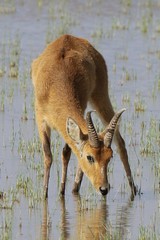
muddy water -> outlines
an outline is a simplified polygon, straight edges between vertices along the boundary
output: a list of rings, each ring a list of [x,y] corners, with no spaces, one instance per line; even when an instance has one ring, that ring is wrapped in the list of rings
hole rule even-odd
[[[160,9],[159,1],[89,1],[42,1],[10,1],[0,2],[0,137],[0,190],[3,194],[0,200],[0,239],[113,239],[140,239],[144,236],[148,239],[160,239],[159,223],[160,219],[160,188],[159,184],[160,174],[160,113],[159,109],[160,97],[160,21],[159,13]],[[134,177],[139,193],[133,202],[130,201],[130,191],[121,162],[114,146],[114,157],[110,165],[109,177],[112,188],[106,199],[102,199],[92,188],[85,177],[82,184],[81,195],[76,197],[71,194],[71,189],[73,182],[76,166],[76,160],[73,155],[69,167],[67,187],[65,199],[59,199],[58,194],[61,173],[60,152],[63,146],[63,142],[55,132],[52,136],[52,145],[54,160],[51,176],[48,202],[43,202],[42,198],[43,170],[43,158],[34,118],[33,93],[30,77],[30,63],[43,49],[47,43],[64,33],[69,33],[86,38],[93,43],[104,56],[107,62],[109,75],[110,96],[115,109],[123,107],[127,108],[121,122],[121,131],[126,141],[130,162]]]

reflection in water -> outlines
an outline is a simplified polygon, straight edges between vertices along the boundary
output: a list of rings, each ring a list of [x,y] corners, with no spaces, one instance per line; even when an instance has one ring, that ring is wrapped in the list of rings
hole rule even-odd
[[[129,221],[130,223],[131,218],[131,214],[133,203],[133,202],[129,200],[131,199],[129,199],[127,203],[125,205],[121,205],[120,208],[118,205],[117,210],[117,220],[115,224],[116,228],[118,229],[119,235],[123,237],[123,239],[131,239],[130,226]]]
[[[66,209],[65,204],[65,198],[63,197],[60,199],[61,203],[61,218],[60,231],[61,233],[60,234],[61,238],[59,239],[71,239],[69,238],[70,236],[69,220],[69,215]]]
[[[100,205],[91,200],[87,202],[79,197],[79,199],[77,196],[76,202],[77,208],[76,221],[76,225],[74,230],[77,237],[77,240],[80,239],[103,239],[106,235],[106,229],[107,231],[106,225],[108,214],[108,207],[106,203],[106,200],[100,201]]]
[[[69,220],[69,216],[65,206],[65,200],[66,199],[62,198],[60,200],[61,211],[60,224],[60,239],[71,239],[68,237],[70,237]],[[43,218],[41,228],[41,240],[50,240],[54,238],[51,235],[51,224],[49,216],[48,204],[48,200],[45,200],[43,204]],[[57,220],[58,222],[58,217]]]
[[[97,240],[100,239],[107,239],[108,236],[110,240],[116,232],[121,239],[129,239],[128,222],[130,219],[130,211],[133,203],[129,200],[126,204],[117,208],[116,213],[117,216],[115,222],[111,224],[109,220],[109,207],[106,202],[106,200],[102,200],[97,203],[95,200],[91,200],[87,201],[83,199],[78,195],[74,197],[75,203],[69,217],[69,213],[66,209],[66,205],[65,198],[60,198],[60,206],[61,210],[60,219],[58,226],[59,232],[55,239],[67,239],[71,240],[74,239],[78,240],[93,239]],[[49,240],[53,239],[53,231],[51,235],[51,223],[49,222],[48,203],[47,201],[44,201],[43,210],[43,219],[41,229],[41,240]],[[72,212],[74,216],[70,217]],[[58,217],[57,220],[58,223]]]
[[[48,214],[48,201],[46,201],[48,200],[44,201],[43,206],[43,218],[41,228],[41,239],[44,240],[48,240],[49,238],[49,223],[48,225],[49,220],[47,219],[49,219]]]

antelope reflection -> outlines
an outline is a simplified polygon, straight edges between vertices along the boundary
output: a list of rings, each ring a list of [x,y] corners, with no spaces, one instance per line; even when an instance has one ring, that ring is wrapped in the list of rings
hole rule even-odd
[[[48,201],[44,201],[43,206],[43,216],[41,228],[41,240],[49,240],[50,232],[49,224],[49,220],[48,205]]]
[[[126,238],[129,234],[128,230],[132,203],[129,199],[125,205],[121,204],[116,206],[116,222],[110,224],[109,213],[109,208],[106,202],[106,200],[102,200],[98,202],[91,200],[87,201],[83,199],[78,195],[74,197],[74,201],[73,208],[76,207],[73,211],[74,216],[70,219],[71,214],[67,210],[66,205],[65,198],[60,199],[61,214],[60,218],[60,222],[56,223],[59,227],[59,235],[58,239],[67,240],[79,240],[92,239],[97,240],[102,239],[106,239],[107,237],[112,238],[112,234],[118,232],[122,239]],[[54,231],[53,226],[51,227],[51,223],[49,218],[48,203],[46,199],[43,206],[43,219],[41,229],[41,240],[49,240],[53,239]]]
[[[107,225],[108,211],[108,207],[106,203],[106,200],[102,200],[98,203],[97,203],[92,200],[88,201],[84,200],[77,196],[75,199],[76,201],[77,212],[76,217],[76,224],[74,232],[74,236],[77,236],[76,240],[85,239],[93,239],[97,240],[105,238],[107,233]]]

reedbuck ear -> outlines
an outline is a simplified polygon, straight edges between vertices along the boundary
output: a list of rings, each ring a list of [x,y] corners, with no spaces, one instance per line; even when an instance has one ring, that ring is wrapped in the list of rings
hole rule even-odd
[[[66,124],[66,129],[68,134],[72,140],[73,140],[78,144],[80,144],[81,143],[83,138],[83,134],[81,130],[77,124],[72,118],[68,118]]]

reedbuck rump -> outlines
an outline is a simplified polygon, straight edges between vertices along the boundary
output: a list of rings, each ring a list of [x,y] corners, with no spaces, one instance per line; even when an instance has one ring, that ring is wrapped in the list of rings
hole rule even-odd
[[[125,147],[125,143],[116,125],[120,116],[125,109],[123,109],[116,113],[114,113],[108,94],[108,77],[106,64],[102,56],[87,40],[68,35],[64,35],[48,45],[39,57],[32,62],[32,78],[34,87],[35,99],[35,106],[36,120],[40,138],[42,142],[44,157],[44,184],[45,198],[48,198],[48,189],[50,170],[52,162],[52,155],[50,145],[50,141],[51,129],[56,129],[64,139],[65,143],[62,153],[62,174],[60,194],[65,194],[65,188],[68,165],[72,149],[78,160],[78,165],[73,188],[73,193],[78,193],[84,173],[89,178],[95,189],[103,195],[107,194],[110,188],[107,176],[107,167],[112,155],[112,151],[111,146],[113,135],[121,157],[131,189],[132,196],[136,195],[136,190],[132,176],[131,170],[129,165],[127,152]],[[84,114],[88,101],[93,107],[101,119],[105,127],[103,132],[97,133],[93,124],[91,116],[91,111],[87,113],[84,119]]]

